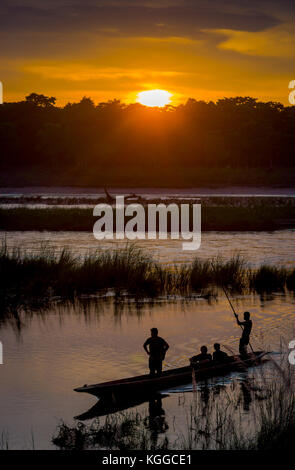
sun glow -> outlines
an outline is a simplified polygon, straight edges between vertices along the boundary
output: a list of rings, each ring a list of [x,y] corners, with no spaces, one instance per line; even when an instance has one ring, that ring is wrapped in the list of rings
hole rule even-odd
[[[153,107],[157,106],[158,107],[163,107],[169,104],[172,94],[165,90],[157,89],[153,89],[155,90],[149,90],[138,93],[137,97],[137,101],[141,104],[147,106]]]

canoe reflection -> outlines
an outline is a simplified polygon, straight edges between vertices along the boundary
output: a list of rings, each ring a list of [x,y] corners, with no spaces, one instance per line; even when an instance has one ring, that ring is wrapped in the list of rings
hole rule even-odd
[[[82,421],[94,418],[103,416],[125,410],[133,407],[138,406],[144,403],[149,402],[149,413],[150,417],[162,416],[166,414],[162,408],[162,399],[169,396],[168,394],[151,394],[153,395],[148,395],[137,397],[132,396],[115,399],[111,396],[102,398],[93,406],[85,412],[73,418]]]

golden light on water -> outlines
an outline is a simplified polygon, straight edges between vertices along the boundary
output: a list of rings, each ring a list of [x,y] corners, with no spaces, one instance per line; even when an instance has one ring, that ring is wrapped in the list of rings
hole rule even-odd
[[[137,96],[137,100],[140,104],[151,107],[163,107],[169,104],[171,100],[170,99],[172,95],[172,94],[165,90],[157,89],[153,89],[155,90],[149,90],[140,92]]]

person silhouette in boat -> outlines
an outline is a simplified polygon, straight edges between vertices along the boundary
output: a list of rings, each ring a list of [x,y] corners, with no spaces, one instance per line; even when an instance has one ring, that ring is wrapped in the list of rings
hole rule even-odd
[[[200,349],[201,353],[190,358],[190,363],[193,367],[194,366],[201,364],[204,364],[211,361],[212,359],[212,357],[210,353],[208,353],[208,350],[206,346],[202,346]]]
[[[244,312],[244,321],[239,321],[238,315],[236,315],[237,324],[243,328],[243,332],[241,337],[240,340],[239,347],[239,351],[241,355],[247,355],[247,345],[249,344],[250,340],[250,336],[252,328],[252,320],[250,320],[250,313],[248,312]]]
[[[228,354],[223,351],[221,351],[219,342],[214,344],[213,360],[216,362],[222,363],[227,361],[228,359]]]
[[[168,343],[162,338],[158,334],[158,328],[151,328],[151,335],[145,342],[143,346],[146,352],[149,356],[149,367],[151,376],[155,376],[156,372],[159,376],[162,372],[162,363],[165,357],[166,352],[169,347]]]

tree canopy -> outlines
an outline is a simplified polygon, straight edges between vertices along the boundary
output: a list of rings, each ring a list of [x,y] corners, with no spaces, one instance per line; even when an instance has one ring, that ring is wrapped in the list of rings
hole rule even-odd
[[[85,97],[78,103],[69,103],[62,108],[55,105],[57,99],[31,92],[24,101],[0,104],[0,121],[1,169],[15,171],[19,168],[47,170],[53,168],[58,172],[64,172],[74,167],[90,173],[122,168],[126,172],[134,165],[151,174],[168,167],[177,168],[185,166],[192,168],[261,168],[294,167],[293,142],[295,127],[295,107],[285,107],[279,102],[261,102],[251,97],[241,97],[223,98],[215,102],[198,101],[191,98],[184,104],[159,108],[146,107],[137,103],[125,104],[116,99],[95,105],[91,98]]]

